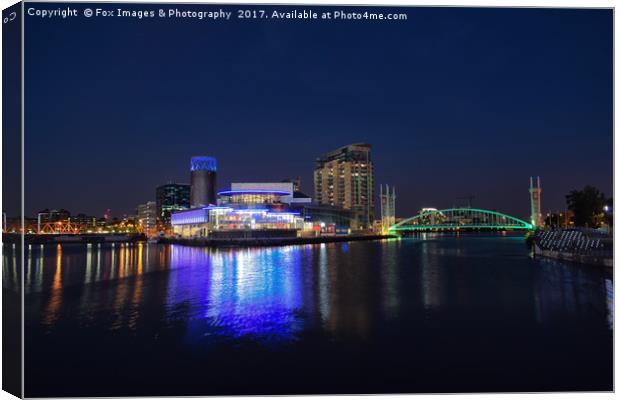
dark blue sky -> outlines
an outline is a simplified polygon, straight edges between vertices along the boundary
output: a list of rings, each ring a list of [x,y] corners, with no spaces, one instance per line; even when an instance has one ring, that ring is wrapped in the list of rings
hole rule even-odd
[[[408,13],[408,20],[396,22],[272,21],[258,20],[204,21],[157,19],[83,18],[43,20],[26,16],[26,213],[49,207],[100,215],[109,207],[115,215],[134,211],[136,204],[154,199],[155,186],[170,181],[189,182],[189,160],[192,155],[209,155],[217,157],[219,189],[226,189],[231,181],[272,181],[300,175],[304,192],[312,193],[313,160],[320,154],[352,142],[372,143],[376,183],[389,183],[398,187],[397,215],[413,215],[420,207],[433,206],[442,208],[465,202],[456,198],[475,194],[474,206],[499,210],[522,218],[529,214],[528,176],[542,176],[544,211],[562,209],[566,192],[590,183],[612,195],[612,10],[401,8],[389,10]],[[219,10],[220,6],[176,6],[180,8]],[[56,9],[58,4],[36,6]],[[224,6],[230,12],[240,7]]]

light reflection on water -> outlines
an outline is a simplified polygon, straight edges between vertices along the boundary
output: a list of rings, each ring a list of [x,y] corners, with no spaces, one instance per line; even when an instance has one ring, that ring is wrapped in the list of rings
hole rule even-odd
[[[422,239],[243,249],[213,249],[133,243],[102,245],[27,246],[25,280],[27,324],[51,331],[69,325],[115,330],[137,331],[183,325],[186,332],[184,341],[199,343],[214,337],[238,338],[251,337],[275,342],[297,340],[303,332],[319,331],[338,336],[348,336],[366,340],[389,322],[413,324],[453,312],[495,315],[499,312],[514,312],[515,316],[531,318],[538,324],[552,324],[559,318],[581,318],[593,309],[601,311],[608,326],[613,327],[613,285],[610,275],[596,269],[546,260],[531,260],[520,242],[510,238],[453,238],[430,237]],[[19,282],[15,252],[10,250],[4,253],[3,284],[5,288]]]
[[[302,247],[244,249],[219,251],[173,246],[171,250],[170,265],[174,268],[183,269],[184,273],[171,275],[168,282],[166,303],[170,306],[167,318],[189,320],[190,331],[194,326],[192,322],[199,321],[198,326],[207,326],[208,331],[202,334],[215,333],[232,337],[251,335],[282,339],[291,338],[298,327],[296,313],[304,310],[303,289],[303,263],[301,259]]]
[[[610,390],[612,383],[613,283],[611,273],[598,268],[531,258],[522,238],[430,235],[424,238],[265,248],[213,249],[140,243],[97,245],[29,246],[25,254],[26,316],[25,345],[27,394],[31,397],[130,395],[196,395],[246,393],[305,393],[318,390],[322,393],[448,391],[481,391]],[[11,247],[5,247],[3,262],[3,289],[12,291],[21,277],[19,257]],[[72,385],[61,384],[68,375],[72,378]]]

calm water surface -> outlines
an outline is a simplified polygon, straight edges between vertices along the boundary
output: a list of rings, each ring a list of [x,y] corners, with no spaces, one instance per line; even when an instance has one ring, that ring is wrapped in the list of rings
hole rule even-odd
[[[611,273],[598,268],[530,258],[522,237],[466,235],[462,236],[428,236],[424,238],[249,249],[212,249],[146,244],[35,246],[27,247],[25,264],[26,338],[26,396],[172,395],[399,392],[612,390],[613,283]],[[17,282],[16,259],[9,247],[4,252],[4,291]]]

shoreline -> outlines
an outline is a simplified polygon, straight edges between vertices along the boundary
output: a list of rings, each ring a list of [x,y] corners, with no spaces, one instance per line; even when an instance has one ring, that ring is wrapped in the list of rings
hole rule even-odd
[[[75,235],[67,234],[30,234],[24,235],[24,245],[30,245],[61,244],[92,244],[109,243],[132,242],[147,241],[146,235],[141,234],[123,233],[117,234],[79,234]],[[3,243],[10,244],[20,244],[22,235],[11,233],[3,233],[2,238]]]
[[[365,241],[398,238],[396,235],[347,235],[345,236],[331,236],[309,237],[273,238],[236,238],[232,239],[186,238],[174,238],[166,237],[158,239],[158,243],[167,244],[177,244],[198,247],[255,247],[278,246],[314,244],[358,241]]]
[[[541,257],[545,258],[572,262],[587,265],[609,268],[613,268],[613,258],[601,256],[578,254],[564,251],[544,250],[539,248],[538,245],[534,244],[534,253],[535,257]]]

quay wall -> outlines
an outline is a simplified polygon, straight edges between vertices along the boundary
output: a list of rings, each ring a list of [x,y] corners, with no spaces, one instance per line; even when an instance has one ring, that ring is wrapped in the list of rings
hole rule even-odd
[[[145,241],[146,240],[146,236],[142,234],[78,234],[74,235],[66,234],[32,234],[23,236],[25,244],[64,244],[75,243],[79,244],[92,243],[107,243]],[[21,243],[21,234],[3,234],[2,239],[3,243]]]
[[[159,239],[159,243],[166,243],[205,247],[245,247],[278,246],[312,244],[373,240],[377,240],[393,238],[398,238],[398,236],[392,235],[347,235],[345,236],[330,236],[308,237],[259,238],[181,238],[167,237]]]
[[[534,245],[534,252],[535,256],[539,256],[547,258],[560,260],[584,264],[599,266],[609,268],[613,268],[613,258],[594,255],[589,255],[579,254],[563,251],[545,250],[541,249],[536,245]]]

